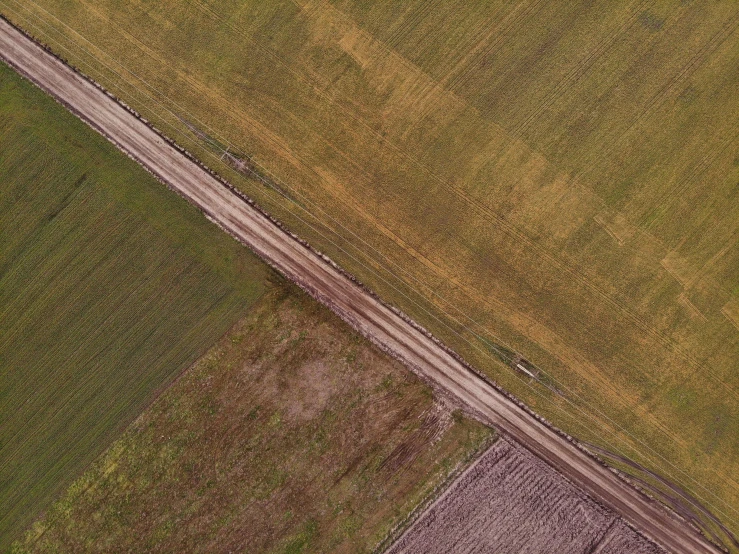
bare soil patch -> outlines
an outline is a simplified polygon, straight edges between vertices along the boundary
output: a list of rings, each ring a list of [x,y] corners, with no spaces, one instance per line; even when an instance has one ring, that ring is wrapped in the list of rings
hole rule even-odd
[[[432,505],[389,550],[387,554],[430,554],[492,552],[499,554],[533,554],[545,552],[566,552],[572,554],[612,553],[649,554],[664,554],[663,550],[632,530],[619,518],[584,494],[546,464],[522,448],[501,438]]]

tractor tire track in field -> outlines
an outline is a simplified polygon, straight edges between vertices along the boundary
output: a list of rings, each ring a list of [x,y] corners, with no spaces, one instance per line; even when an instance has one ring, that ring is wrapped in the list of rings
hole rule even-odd
[[[331,309],[380,348],[402,361],[439,391],[482,420],[494,426],[560,472],[585,494],[597,500],[605,514],[612,510],[663,547],[677,553],[718,553],[719,549],[678,517],[619,478],[611,471],[512,397],[477,373],[426,331],[395,309],[387,305],[325,257],[287,231],[246,198],[163,136],[132,110],[58,59],[6,21],[0,18],[0,58],[52,96],[167,185],[196,206],[209,218],[227,232],[248,246],[275,268]]]

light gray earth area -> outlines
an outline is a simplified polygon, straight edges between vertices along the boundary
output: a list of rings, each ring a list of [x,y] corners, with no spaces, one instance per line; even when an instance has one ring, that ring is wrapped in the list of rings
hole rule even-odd
[[[436,501],[419,517],[389,550],[386,554],[471,554],[476,553],[523,554],[564,553],[575,554],[665,554],[665,551],[633,530],[611,511],[599,505],[548,465],[525,449],[501,438]]]

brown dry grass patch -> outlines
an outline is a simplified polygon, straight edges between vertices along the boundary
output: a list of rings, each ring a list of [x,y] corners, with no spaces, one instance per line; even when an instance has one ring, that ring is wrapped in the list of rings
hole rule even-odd
[[[24,542],[15,545],[18,552],[84,551],[91,552],[228,552],[368,552],[427,495],[491,436],[488,428],[451,414],[414,375],[358,337],[331,313],[285,283],[236,326],[150,408],[27,534]]]

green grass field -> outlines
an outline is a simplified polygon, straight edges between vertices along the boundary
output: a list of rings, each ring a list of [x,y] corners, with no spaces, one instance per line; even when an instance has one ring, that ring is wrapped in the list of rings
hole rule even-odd
[[[348,329],[337,317],[291,285],[272,288],[260,303],[132,424],[120,440],[116,441],[11,550],[14,554],[65,552],[233,552],[299,554],[330,552],[352,554],[372,552],[416,505],[492,438],[490,429],[441,408],[419,379]]]
[[[476,365],[566,431],[628,456],[686,487],[739,533],[739,278],[739,105],[736,101],[739,82],[739,4],[730,0],[709,3],[674,0],[573,2],[511,1],[322,2],[188,1],[139,2],[66,0],[0,0],[3,12],[124,99],[381,294],[421,321]],[[219,162],[219,143],[263,166],[269,180],[249,180]],[[543,380],[561,390],[563,395],[523,378],[499,360],[515,350],[542,370]]]
[[[0,552],[32,522],[172,379],[191,364],[262,296],[270,272],[261,262],[63,108],[5,66],[0,66],[0,343]]]

